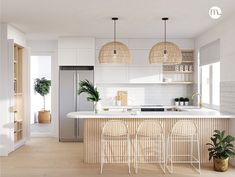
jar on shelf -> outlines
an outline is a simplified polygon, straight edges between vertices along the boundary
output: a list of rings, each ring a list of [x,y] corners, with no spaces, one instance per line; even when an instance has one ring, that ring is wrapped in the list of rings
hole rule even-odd
[[[179,65],[175,65],[175,71],[179,71]]]
[[[189,71],[193,71],[193,65],[189,65]]]
[[[180,71],[184,71],[184,65],[180,65]]]

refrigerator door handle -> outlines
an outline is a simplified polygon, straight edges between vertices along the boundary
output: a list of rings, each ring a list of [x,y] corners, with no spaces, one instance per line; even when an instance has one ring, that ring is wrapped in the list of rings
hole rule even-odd
[[[78,91],[79,87],[79,83],[80,81],[79,74],[80,73],[76,72],[76,88]],[[76,98],[76,103],[77,101],[76,107],[76,111],[79,111],[79,96],[77,93]]]
[[[79,74],[80,73],[76,72],[76,87],[78,91],[79,87],[79,83],[80,81]],[[76,104],[77,102],[76,107],[76,111],[79,111],[79,96],[77,93],[76,98]],[[77,125],[77,130],[76,128],[77,132],[77,136],[78,138],[80,134],[79,131],[80,127],[79,129],[79,120],[78,118],[76,123]]]
[[[75,77],[77,77],[76,72],[74,72],[73,77],[73,83],[74,81],[73,86],[74,86],[73,91],[74,105],[75,106],[74,110],[77,111],[77,81],[76,83],[77,78]],[[74,136],[77,137],[77,119],[75,119],[74,122]]]
[[[75,107],[74,110],[77,111],[77,94],[76,96],[77,92],[77,87],[76,78],[76,74],[75,72],[73,76],[74,84],[74,88],[73,92],[74,98],[74,103]]]

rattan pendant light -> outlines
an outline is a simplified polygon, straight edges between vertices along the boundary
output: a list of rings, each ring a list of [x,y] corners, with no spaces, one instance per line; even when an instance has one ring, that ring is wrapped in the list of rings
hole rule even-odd
[[[130,64],[131,62],[131,57],[129,49],[126,45],[120,42],[116,41],[116,22],[118,19],[117,17],[113,17],[112,19],[114,23],[114,40],[111,42],[109,42],[102,46],[102,47],[99,52],[99,63],[106,63],[110,64],[114,63],[119,64]]]
[[[167,42],[166,39],[166,21],[170,18],[165,17],[161,19],[164,21],[164,42],[160,42],[154,45],[150,51],[149,58],[149,60],[150,64],[161,63],[167,65],[171,65],[180,64],[182,61],[182,54],[180,48],[175,44],[171,42]]]

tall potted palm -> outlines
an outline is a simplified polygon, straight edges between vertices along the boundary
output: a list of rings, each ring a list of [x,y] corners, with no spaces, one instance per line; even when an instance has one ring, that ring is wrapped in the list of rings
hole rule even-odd
[[[88,80],[83,80],[79,82],[79,87],[78,94],[80,95],[81,93],[85,93],[89,96],[87,96],[87,100],[94,103],[95,111],[95,113],[99,113],[97,112],[101,111],[101,105],[99,101],[101,100],[99,93],[96,87]]]
[[[235,156],[235,150],[233,145],[232,142],[235,141],[235,137],[234,137],[230,135],[225,135],[225,131],[214,130],[214,133],[212,137],[210,138],[212,142],[206,144],[211,147],[208,148],[209,154],[209,159],[210,161],[213,157],[214,169],[216,171],[225,172],[228,168],[228,161]]]
[[[50,90],[51,82],[51,80],[48,80],[44,77],[40,78],[42,79],[39,78],[35,79],[34,86],[34,90],[38,93],[43,97],[43,106],[42,110],[38,112],[38,122],[41,123],[50,123],[51,119],[50,112],[49,110],[45,110],[46,95],[49,94]]]

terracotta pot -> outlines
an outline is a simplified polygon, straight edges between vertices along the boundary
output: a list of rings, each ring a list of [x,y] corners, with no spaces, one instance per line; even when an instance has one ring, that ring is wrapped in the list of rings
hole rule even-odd
[[[225,159],[213,158],[214,166],[214,170],[219,172],[223,172],[227,171],[228,167],[228,164],[229,158]]]
[[[38,114],[38,119],[39,123],[50,123],[51,122],[51,118],[50,111],[39,111]]]

